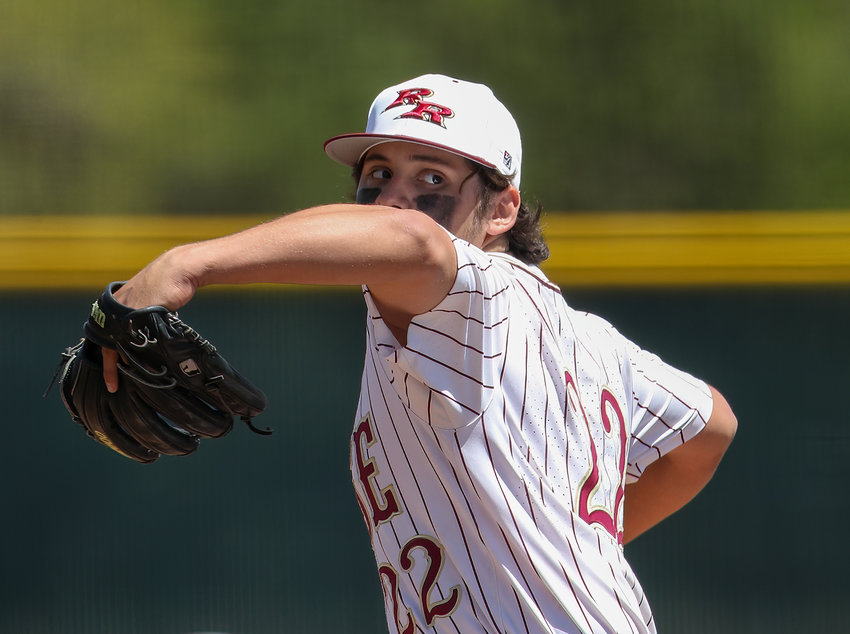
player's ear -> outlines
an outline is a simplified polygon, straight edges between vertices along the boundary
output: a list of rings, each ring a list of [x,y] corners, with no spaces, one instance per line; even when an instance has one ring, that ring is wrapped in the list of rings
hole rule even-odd
[[[515,187],[511,185],[493,195],[491,206],[487,219],[487,233],[492,236],[502,235],[511,229],[515,224],[521,201],[519,190]]]

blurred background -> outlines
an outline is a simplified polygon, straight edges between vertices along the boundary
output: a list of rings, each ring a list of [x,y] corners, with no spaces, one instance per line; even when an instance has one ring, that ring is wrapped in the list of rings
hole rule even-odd
[[[270,288],[203,291],[181,314],[267,392],[271,405],[256,422],[276,429],[272,438],[259,437],[239,425],[225,440],[205,442],[194,456],[139,466],[91,442],[69,419],[56,392],[41,399],[63,348],[74,342],[94,296],[163,248],[314,204],[350,199],[349,170],[326,159],[321,145],[331,135],[363,129],[370,102],[382,88],[428,71],[488,83],[514,114],[524,135],[523,195],[544,203],[554,249],[551,273],[572,305],[604,315],[630,338],[715,385],[726,395],[740,419],[739,435],[712,483],[691,505],[625,549],[653,604],[660,633],[841,632],[850,630],[848,555],[841,538],[850,518],[850,429],[848,425],[850,257],[850,4],[837,0],[657,0],[617,3],[481,0],[419,3],[262,0],[141,2],[0,0],[0,317],[7,333],[0,358],[7,444],[0,472],[4,518],[0,530],[0,632],[14,634],[182,634],[205,631],[251,634],[386,631],[382,598],[367,535],[351,491],[347,454],[363,351],[363,309],[359,291]],[[629,277],[638,262],[651,258],[668,272]],[[668,242],[651,242],[638,228],[652,226],[653,240],[671,226],[686,226]],[[623,251],[605,263],[592,260],[612,244]],[[751,248],[771,235],[769,252]],[[583,263],[599,274],[572,275]]]
[[[422,5],[383,0],[369,2],[250,0],[236,4],[225,0],[115,3],[107,0],[4,0],[0,9],[0,122],[3,132],[0,168],[0,209],[13,213],[281,212],[348,195],[344,171],[325,159],[321,143],[331,135],[362,129],[370,101],[384,87],[425,72],[440,71],[489,84],[513,112],[523,131],[525,152],[524,189],[553,209],[800,209],[847,206],[850,105],[848,4],[839,0],[714,0],[620,2],[614,11],[592,2],[469,0]]]

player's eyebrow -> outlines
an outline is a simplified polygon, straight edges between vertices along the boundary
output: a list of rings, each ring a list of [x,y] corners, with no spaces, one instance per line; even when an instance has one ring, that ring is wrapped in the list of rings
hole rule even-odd
[[[379,153],[375,152],[370,152],[362,159],[364,164],[368,162],[378,161],[380,162],[384,162],[388,161],[387,157]]]
[[[442,158],[438,156],[434,155],[415,154],[410,157],[413,160],[427,162],[431,162],[446,166],[452,166],[453,164],[449,161]]]

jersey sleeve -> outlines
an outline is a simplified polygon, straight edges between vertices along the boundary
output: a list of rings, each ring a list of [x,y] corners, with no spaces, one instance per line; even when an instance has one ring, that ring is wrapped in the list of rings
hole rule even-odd
[[[633,399],[631,441],[627,471],[627,483],[636,481],[648,465],[678,446],[697,435],[704,427],[712,411],[713,401],[709,388],[705,382],[667,364],[656,355],[628,341],[628,366],[631,373]]]
[[[507,290],[509,281],[494,262],[482,251],[457,238],[453,238],[459,267],[453,286],[442,302],[430,311],[414,317],[408,329],[406,346],[388,346],[384,335],[383,366],[396,393],[410,412],[427,424],[443,428],[459,428],[477,420],[492,398],[499,372],[504,359],[509,302]],[[366,295],[373,328],[385,328],[376,308]]]

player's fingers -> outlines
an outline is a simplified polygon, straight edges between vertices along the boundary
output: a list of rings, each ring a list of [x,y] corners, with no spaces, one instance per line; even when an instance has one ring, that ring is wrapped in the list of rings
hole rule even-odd
[[[103,366],[103,378],[108,391],[114,394],[118,389],[118,371],[117,367],[118,359],[118,355],[117,351],[106,348],[102,348]]]

